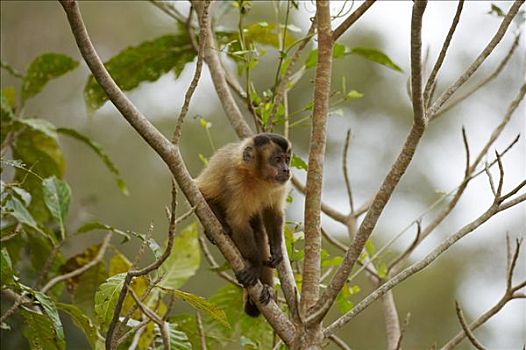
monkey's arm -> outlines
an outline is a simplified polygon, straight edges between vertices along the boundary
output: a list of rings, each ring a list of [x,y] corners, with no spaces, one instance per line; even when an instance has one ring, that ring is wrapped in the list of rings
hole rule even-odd
[[[263,209],[262,214],[263,220],[268,237],[269,241],[271,255],[270,259],[266,263],[266,265],[273,267],[277,266],[281,261],[283,257],[281,250],[282,239],[283,235],[283,214],[281,210],[272,207],[268,207]]]

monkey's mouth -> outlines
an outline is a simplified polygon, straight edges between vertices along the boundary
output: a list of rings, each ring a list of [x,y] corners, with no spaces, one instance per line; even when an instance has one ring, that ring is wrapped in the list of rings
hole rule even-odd
[[[279,174],[281,175],[277,175],[275,178],[276,181],[282,184],[286,182],[290,179],[290,174]]]

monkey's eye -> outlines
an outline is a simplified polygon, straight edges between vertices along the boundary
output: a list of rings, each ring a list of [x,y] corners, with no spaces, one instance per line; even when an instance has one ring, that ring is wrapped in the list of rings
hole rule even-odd
[[[278,163],[282,160],[281,156],[275,156],[274,159],[275,162]]]

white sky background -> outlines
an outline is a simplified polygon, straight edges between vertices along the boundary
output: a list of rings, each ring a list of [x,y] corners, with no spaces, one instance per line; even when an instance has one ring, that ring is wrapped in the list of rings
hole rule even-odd
[[[458,118],[456,128],[436,141],[422,144],[414,163],[429,168],[438,191],[450,191],[456,187],[463,174],[464,154],[460,134],[461,124],[466,126],[472,154],[476,154],[500,120],[524,78],[524,68],[503,98],[489,95],[491,85],[482,93],[474,95],[461,107],[457,108],[458,113],[447,118]],[[496,303],[504,291],[504,235],[507,230],[512,237],[525,235],[526,219],[524,204],[492,219],[481,228],[461,240],[449,254],[462,254],[463,250],[492,250],[496,257],[494,261],[482,260],[473,265],[465,276],[457,296],[467,315],[480,315]],[[491,2],[466,1],[461,19],[439,77],[442,83],[452,83],[481,51],[495,33],[501,20],[487,15]],[[405,71],[399,78],[403,89],[410,71],[409,62],[409,43],[412,2],[382,1],[374,5],[356,25],[377,28],[383,40],[382,50]],[[179,111],[183,101],[184,92],[193,76],[194,66],[189,64],[175,84],[172,75],[166,75],[156,83],[145,85],[130,94],[141,110],[152,110],[156,105],[157,116]],[[491,201],[487,178],[481,176],[470,184],[462,200],[445,225],[447,230],[436,232],[414,253],[414,258],[421,258],[446,237],[485,211]],[[526,301],[514,300],[488,323],[490,338],[481,340],[488,347],[494,349],[526,342],[526,338],[517,339],[518,334],[526,329]],[[504,163],[506,171],[505,188],[509,188],[526,178],[525,122],[523,102],[493,149],[503,150],[519,131],[523,139],[505,156]],[[430,65],[435,61],[458,4],[452,1],[430,1],[424,16],[423,36],[424,50],[429,45]],[[389,235],[379,240],[385,242],[399,232],[427,208],[420,203],[411,202],[407,197],[395,195],[382,218],[388,218],[388,222],[380,219],[378,231]],[[357,163],[356,168],[361,169],[360,161],[369,161],[359,150],[361,145],[370,150],[373,145],[366,135],[380,125],[369,122],[362,124],[353,116],[352,108],[344,112],[351,114],[349,119],[330,122],[329,135],[342,145],[344,135],[341,131],[351,127],[365,136],[355,135],[350,157]],[[324,194],[332,205],[347,211],[348,203],[342,182],[339,155],[327,160],[325,175],[327,184],[338,182],[339,186],[330,186]],[[205,65],[199,86],[192,102],[192,111],[206,116],[214,113],[219,103],[210,102],[217,98]],[[475,74],[475,81],[491,73],[510,46],[514,37],[508,32],[495,52],[480,70],[485,74]],[[360,203],[369,197],[374,186],[370,184],[371,175],[350,171],[355,184],[356,202]],[[305,30],[310,24],[308,19],[314,12],[314,4],[300,1],[300,9],[309,13],[295,18],[297,24]],[[516,282],[525,276],[526,248],[524,246],[517,269]],[[402,249],[408,245],[414,235],[414,229],[410,229],[394,246]],[[302,203],[298,200],[291,209],[293,218],[302,220]],[[524,61],[525,41],[524,34],[514,58]],[[324,226],[335,232],[342,232],[341,226],[324,217]],[[374,181],[380,181],[388,170],[389,164],[384,164],[383,172],[373,176]],[[333,2],[331,13],[338,12],[344,2]],[[512,3],[496,2],[506,13]],[[186,9],[186,2],[176,2],[176,6]],[[360,183],[369,183],[369,188],[360,190]],[[400,144],[406,135],[397,135]],[[333,28],[341,21],[336,19]],[[354,9],[362,3],[355,2]],[[113,108],[107,103],[104,108]],[[517,221],[520,229],[517,233]]]

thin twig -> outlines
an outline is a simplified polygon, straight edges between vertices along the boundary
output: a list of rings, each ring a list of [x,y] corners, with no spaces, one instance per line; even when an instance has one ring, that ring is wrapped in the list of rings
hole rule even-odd
[[[185,16],[181,13],[179,11],[172,3],[164,1],[158,0],[149,0],[152,4],[158,8],[169,16],[176,20],[181,24],[185,24]]]
[[[206,259],[211,266],[211,268],[217,270],[220,266],[215,260],[208,248],[205,239],[201,236],[199,236],[198,239],[201,249]],[[227,272],[223,271],[216,271],[219,276],[229,282],[239,287],[242,287],[233,276],[229,275]]]
[[[464,331],[466,335],[474,347],[478,349],[479,350],[486,350],[486,348],[477,340],[472,332],[469,327],[466,321],[462,310],[458,302],[459,301],[455,301],[456,312],[459,320]]]
[[[164,324],[168,324],[162,320],[155,312],[151,310],[145,305],[141,302],[133,289],[129,286],[125,286],[137,305],[138,305],[142,313],[148,317],[148,318],[159,326],[160,331],[163,343],[163,350],[170,350],[170,341],[169,334]]]
[[[354,212],[354,203],[351,183],[347,165],[348,159],[348,153],[351,140],[351,128],[347,132],[343,151],[342,166],[347,193],[350,206],[350,210],[351,216]]]
[[[196,320],[198,332],[200,340],[201,350],[207,350],[207,347],[205,334],[202,322],[201,314],[198,312],[196,312]]]
[[[343,350],[351,350],[351,347],[346,344],[342,339],[337,336],[333,334],[328,337],[337,347],[338,347]]]
[[[96,257],[85,265],[75,270],[65,274],[57,276],[50,280],[45,286],[41,288],[40,292],[45,293],[57,284],[61,282],[79,275],[83,273],[99,263],[102,259],[108,247],[112,237],[112,232],[108,232],[104,239],[102,244]]]
[[[176,127],[173,136],[172,141],[174,144],[178,144],[181,134],[181,130],[183,123],[188,111],[191,99],[194,93],[200,78],[203,64],[207,32],[205,29],[208,25],[209,18],[208,11],[211,1],[209,0],[205,0],[199,18],[200,27],[201,29],[199,35],[199,45],[197,55],[197,61],[194,76],[186,93],[184,103],[177,121]],[[191,12],[188,18],[191,19]]]
[[[427,115],[429,119],[433,119],[438,116],[437,112],[444,104],[475,72],[485,61],[490,54],[492,53],[503,37],[516,14],[521,6],[524,2],[524,0],[516,0],[511,7],[509,11],[503,19],[496,33],[480,54],[460,77],[441,94],[429,108],[427,111]]]
[[[520,40],[520,35],[516,35],[511,47],[506,55],[497,67],[494,72],[485,79],[480,82],[469,91],[465,93],[453,101],[450,102],[445,106],[438,111],[437,114],[441,114],[445,113],[472,95],[488,83],[495,79],[498,76],[509,61],[518,46]]]
[[[459,0],[456,12],[451,25],[448,33],[446,37],[436,62],[431,72],[426,84],[424,91],[423,99],[426,106],[427,107],[430,101],[432,94],[433,87],[436,86],[436,78],[446,56],[451,40],[459,22],[464,3],[464,0]]]
[[[457,242],[465,236],[472,232],[498,213],[503,211],[513,206],[526,201],[526,193],[513,199],[506,203],[498,204],[498,201],[493,202],[491,206],[481,215],[476,219],[463,227],[444,241],[421,260],[408,267],[386,282],[356,305],[353,309],[342,316],[324,330],[325,336],[328,336],[344,325],[360,313],[372,303],[381,297],[390,290],[401,282],[425,268]],[[506,292],[505,298],[509,300],[513,298],[513,294]]]
[[[400,350],[403,339],[403,337],[409,325],[411,313],[407,313],[406,317],[397,342],[395,350]]]
[[[367,0],[344,20],[332,33],[332,40],[335,41],[344,33],[348,30],[350,26],[356,22],[370,7],[374,4],[375,0]]]

